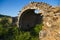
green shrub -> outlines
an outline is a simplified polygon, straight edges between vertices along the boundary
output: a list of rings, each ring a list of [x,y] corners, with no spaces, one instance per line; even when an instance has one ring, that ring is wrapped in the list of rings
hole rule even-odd
[[[9,20],[5,17],[3,17],[1,22],[0,23],[0,40],[15,40],[17,35],[18,35],[18,28],[14,26],[15,27],[11,26],[11,24],[7,21]]]
[[[39,40],[39,31],[43,29],[42,28],[43,24],[42,23],[37,25],[29,31],[21,31],[20,34],[20,40]]]
[[[28,31],[18,30],[20,29],[16,26],[10,26],[13,24],[9,23],[9,22],[7,18],[5,17],[1,19],[3,20],[0,22],[0,40],[2,39],[3,40],[38,40],[39,38],[39,31],[43,29],[42,28],[43,24],[41,23],[42,24],[37,24],[33,29],[32,27],[30,31]]]
[[[30,32],[20,32],[20,40],[29,40],[30,36]]]
[[[41,23],[42,24],[37,24],[34,28],[34,32],[37,34],[39,34],[39,31],[43,29],[42,28],[43,24]]]

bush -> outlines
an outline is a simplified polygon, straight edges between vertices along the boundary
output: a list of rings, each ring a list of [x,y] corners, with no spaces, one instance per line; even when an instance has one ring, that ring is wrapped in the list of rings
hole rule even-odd
[[[34,28],[34,32],[37,34],[39,34],[39,31],[43,29],[42,28],[43,24],[41,23],[42,24],[37,24]]]
[[[8,18],[4,17],[3,17],[1,22],[0,20],[0,40],[16,40],[16,36],[17,38],[19,31],[18,33],[18,28],[14,26],[11,26],[11,23],[9,23]]]
[[[39,31],[43,29],[42,28],[43,24],[42,23],[37,25],[29,31],[22,31],[21,29],[20,36],[20,40],[39,40]]]
[[[16,26],[11,26],[11,23],[9,23],[8,19],[5,17],[1,19],[3,20],[0,22],[0,40],[38,40],[39,38],[39,31],[43,29],[42,28],[43,24],[42,23],[37,25],[33,28],[32,27],[30,31],[28,31],[18,30],[20,29]]]
[[[30,32],[20,32],[20,40],[29,40],[30,36]]]

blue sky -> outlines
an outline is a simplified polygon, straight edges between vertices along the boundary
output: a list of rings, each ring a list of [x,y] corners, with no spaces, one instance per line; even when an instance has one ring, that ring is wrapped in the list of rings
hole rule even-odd
[[[13,17],[18,15],[19,11],[26,5],[30,2],[32,1],[37,2],[44,2],[49,4],[53,6],[57,6],[60,5],[60,0],[0,0],[0,14],[9,15],[9,16],[13,16]]]

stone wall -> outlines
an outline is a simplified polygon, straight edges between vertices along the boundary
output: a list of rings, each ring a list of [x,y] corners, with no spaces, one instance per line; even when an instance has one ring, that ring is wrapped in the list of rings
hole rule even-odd
[[[52,7],[54,8],[50,9],[54,11],[46,12],[48,13],[44,16],[43,20],[45,21],[43,21],[44,27],[43,25],[41,32],[40,30],[39,36],[40,40],[60,40],[60,7]]]

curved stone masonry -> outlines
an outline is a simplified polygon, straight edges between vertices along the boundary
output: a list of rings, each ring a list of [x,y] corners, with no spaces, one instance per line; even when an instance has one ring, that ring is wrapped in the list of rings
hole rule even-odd
[[[19,23],[21,15],[25,13],[22,12],[26,12],[25,11],[30,9],[33,10],[37,9],[38,10],[43,10],[39,12],[43,14],[40,15],[46,14],[45,13],[50,10],[47,9],[52,7],[51,6],[45,3],[39,2],[31,2],[31,3],[24,7],[21,11],[18,16],[18,25],[19,27]]]
[[[24,7],[21,11],[18,16],[18,24],[17,22],[18,27],[25,29],[27,29],[27,30],[36,25],[37,24],[38,24],[43,20],[44,27],[43,25],[42,28],[42,29],[39,33],[39,39],[42,40],[60,40],[60,7],[53,7],[48,4],[41,2],[31,2],[31,3]],[[34,10],[38,9],[36,10],[43,10],[41,11],[40,12],[38,15],[34,13]]]

